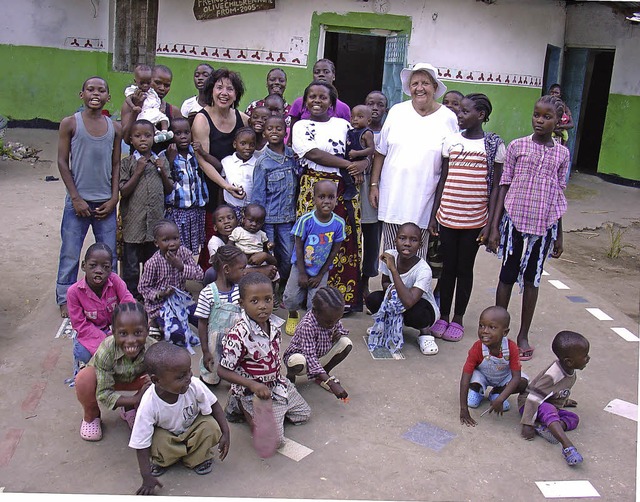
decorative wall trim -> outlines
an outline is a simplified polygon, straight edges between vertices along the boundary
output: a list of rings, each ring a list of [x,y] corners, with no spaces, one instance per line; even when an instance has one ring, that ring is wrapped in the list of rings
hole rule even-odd
[[[542,77],[533,75],[486,71],[470,70],[466,70],[443,67],[438,67],[438,76],[446,81],[453,81],[469,83],[477,83],[497,85],[501,85],[542,88]]]
[[[105,51],[105,45],[104,40],[100,39],[93,38],[89,38],[78,36],[70,36],[65,38],[64,45],[65,48],[78,49],[94,50],[98,50]]]
[[[233,48],[213,46],[203,46],[185,43],[159,43],[156,50],[156,54],[161,55],[166,55],[190,58],[201,60],[227,61],[239,63],[248,63],[265,64],[298,67],[306,67],[307,61],[307,54],[293,51],[266,50],[245,48]]]

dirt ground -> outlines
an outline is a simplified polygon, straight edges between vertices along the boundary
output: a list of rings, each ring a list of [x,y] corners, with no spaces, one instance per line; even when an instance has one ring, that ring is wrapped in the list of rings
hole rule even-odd
[[[640,191],[605,183],[594,177],[578,176],[569,183],[564,256],[548,263],[551,276],[571,284],[571,292],[559,291],[544,280],[531,334],[538,346],[534,359],[523,364],[523,370],[533,376],[553,357],[549,349],[553,335],[568,326],[590,338],[592,359],[586,371],[579,374],[575,397],[580,403],[581,426],[572,436],[586,460],[578,470],[567,467],[559,454],[541,439],[528,444],[519,437],[517,411],[501,417],[485,416],[474,430],[459,424],[457,394],[462,363],[475,337],[474,331],[480,311],[494,300],[499,260],[485,252],[478,254],[474,292],[464,324],[469,334],[459,343],[440,343],[437,357],[422,357],[412,335],[403,349],[403,361],[373,361],[361,338],[372,318],[358,313],[344,320],[355,347],[338,374],[352,400],[347,407],[314,384],[303,380],[300,391],[313,409],[312,423],[286,430],[286,436],[314,450],[298,464],[281,454],[266,460],[257,459],[245,424],[232,424],[232,452],[222,465],[218,461],[211,476],[201,477],[179,467],[164,475],[162,495],[392,500],[545,500],[534,483],[539,480],[589,480],[605,500],[634,500],[637,468],[637,422],[603,411],[613,398],[637,404],[638,344],[624,340],[607,328],[621,325],[637,334],[640,275],[637,253],[640,248]],[[54,294],[59,247],[59,227],[65,192],[61,181],[45,181],[47,176],[59,177],[55,163],[57,136],[55,131],[10,129],[8,138],[42,149],[39,163],[0,160],[0,185],[3,189],[0,235],[2,246],[0,301],[0,491],[28,493],[133,494],[139,485],[135,456],[126,448],[128,429],[115,412],[104,412],[105,439],[92,445],[82,441],[77,432],[82,415],[72,390],[62,383],[71,372],[70,340],[53,338],[60,324]],[[403,438],[408,428],[425,423],[455,437],[442,451],[417,445]],[[622,241],[637,247],[624,249],[617,260],[604,257],[608,241],[607,220],[628,227]],[[565,294],[583,296],[612,315],[615,323],[597,323],[581,304],[572,303]],[[520,300],[514,292],[511,331],[518,329]],[[214,390],[219,399],[223,399],[228,386]]]

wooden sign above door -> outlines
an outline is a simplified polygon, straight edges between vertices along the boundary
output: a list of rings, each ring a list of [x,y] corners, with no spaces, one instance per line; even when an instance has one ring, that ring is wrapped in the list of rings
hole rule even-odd
[[[194,5],[193,9],[195,18],[201,20],[215,19],[244,14],[264,10],[275,9],[275,0],[194,0]]]

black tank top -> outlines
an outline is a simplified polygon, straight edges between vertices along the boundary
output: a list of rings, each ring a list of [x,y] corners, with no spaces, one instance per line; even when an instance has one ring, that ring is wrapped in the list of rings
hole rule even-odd
[[[209,153],[221,161],[225,157],[234,153],[233,142],[236,131],[244,126],[241,114],[236,108],[235,113],[236,121],[232,131],[228,133],[223,133],[216,128],[211,118],[204,108],[198,112],[204,114],[209,124],[210,131],[209,134]],[[219,204],[220,196],[217,197],[212,194],[219,194],[220,190],[219,186],[205,175],[203,174],[205,180],[210,194],[209,201],[206,207],[207,211],[213,211]]]

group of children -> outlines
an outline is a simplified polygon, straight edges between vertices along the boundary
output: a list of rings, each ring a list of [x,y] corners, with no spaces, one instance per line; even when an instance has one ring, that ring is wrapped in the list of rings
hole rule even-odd
[[[353,348],[341,322],[345,305],[342,292],[326,284],[328,272],[345,236],[345,221],[335,213],[338,189],[333,181],[318,181],[313,187],[314,210],[296,219],[295,205],[300,164],[285,140],[291,132],[283,115],[284,101],[270,96],[252,111],[249,126],[235,132],[234,154],[221,160],[226,179],[244,190],[244,199],[229,196],[214,212],[215,237],[204,242],[204,208],[209,193],[198,166],[188,118],[172,118],[170,128],[173,144],[159,156],[151,151],[165,123],[138,118],[130,128],[131,155],[120,160],[120,127],[101,113],[110,96],[107,82],[96,76],[84,82],[81,94],[85,109],[61,121],[59,168],[68,192],[62,224],[62,246],[57,285],[57,301],[77,332],[74,342],[75,390],[85,411],[80,433],[89,442],[102,439],[99,403],[116,410],[133,429],[130,444],[137,452],[143,484],[138,493],[147,494],[160,485],[156,478],[178,459],[200,475],[211,471],[211,448],[217,443],[223,460],[229,445],[229,421],[248,421],[259,443],[264,425],[263,402],[270,402],[274,445],[282,445],[284,417],[296,424],[309,420],[310,408],[295,386],[296,377],[304,374],[340,399],[349,398],[332,371]],[[376,217],[363,222],[365,300],[375,322],[368,332],[370,349],[383,345],[394,351],[403,346],[403,325],[418,329],[420,350],[427,355],[438,353],[432,337],[455,341],[463,337],[462,317],[469,302],[478,243],[504,257],[495,305],[481,314],[477,341],[470,350],[460,383],[461,423],[476,425],[468,410],[479,406],[489,386],[492,413],[509,410],[508,396],[518,392],[523,437],[530,440],[536,433],[551,442],[561,442],[566,460],[572,466],[583,460],[564,432],[577,427],[577,415],[559,408],[576,404],[567,398],[577,370],[588,364],[588,341],[574,332],[559,332],[552,346],[558,360],[530,382],[519,365],[534,352],[527,340],[544,259],[562,252],[561,217],[567,205],[562,192],[569,154],[551,138],[560,116],[559,99],[544,95],[534,106],[533,135],[513,141],[507,149],[497,135],[482,131],[492,105],[484,94],[457,95],[450,90],[443,102],[457,113],[461,132],[443,142],[444,165],[429,226],[430,233],[441,238],[444,267],[439,283],[440,310],[433,291],[431,267],[416,254],[421,244],[421,229],[410,221],[399,227],[394,248],[380,251],[380,228]],[[352,111],[346,156],[351,160],[371,157],[387,106],[385,95],[376,90]],[[515,281],[524,286],[523,313],[517,344],[506,338],[509,331],[508,301]],[[294,322],[289,347],[280,354],[282,320],[272,315],[280,300]],[[122,279],[116,275],[116,206],[119,200],[124,253]],[[367,190],[367,174],[352,178],[345,169],[346,198]],[[222,377],[232,385],[225,411],[206,385],[217,385]],[[81,264],[86,277],[75,283],[81,246],[90,225],[96,238]],[[147,84],[147,67],[137,66],[135,88],[126,92],[154,98]],[[202,345],[199,380],[192,375],[188,348]],[[469,169],[476,169],[474,185],[461,196],[456,189]],[[207,245],[212,267],[204,273],[194,258]],[[186,292],[188,280],[204,285],[195,304]],[[370,293],[368,280],[382,272],[382,290]],[[193,80],[197,85],[206,69],[199,65]],[[202,105],[197,95],[188,115]],[[136,391],[132,397],[119,394],[120,390]],[[456,309],[450,321],[454,292]],[[298,309],[307,311],[298,322]],[[281,356],[287,376],[281,374]],[[197,337],[189,326],[197,326]]]

